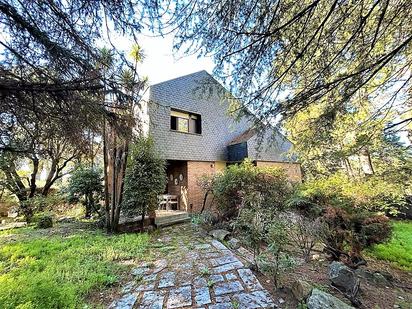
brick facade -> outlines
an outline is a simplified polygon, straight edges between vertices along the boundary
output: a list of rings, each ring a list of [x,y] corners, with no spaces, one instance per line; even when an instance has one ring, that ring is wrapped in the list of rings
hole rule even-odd
[[[215,173],[217,171],[215,162],[188,161],[188,194],[189,212],[200,212],[203,204],[204,193],[202,189],[198,186],[197,182],[198,178],[205,174],[210,175]],[[211,199],[208,197],[208,201],[210,204]],[[210,205],[206,205],[207,209]]]
[[[284,169],[289,180],[295,182],[301,182],[302,180],[302,174],[301,167],[299,163],[283,162],[263,161],[256,161],[256,166],[259,167],[275,167]]]

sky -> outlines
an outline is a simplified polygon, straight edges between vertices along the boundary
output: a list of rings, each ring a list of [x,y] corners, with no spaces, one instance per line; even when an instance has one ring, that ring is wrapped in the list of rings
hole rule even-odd
[[[181,53],[173,53],[172,47],[173,45],[173,35],[169,35],[165,37],[155,37],[148,35],[142,34],[138,36],[138,43],[143,49],[145,56],[143,63],[139,65],[138,71],[144,76],[148,76],[151,85],[181,76],[202,70],[205,70],[211,73],[214,65],[212,59],[207,57],[199,58],[195,55],[186,56]],[[121,49],[128,50],[129,42],[123,40]]]

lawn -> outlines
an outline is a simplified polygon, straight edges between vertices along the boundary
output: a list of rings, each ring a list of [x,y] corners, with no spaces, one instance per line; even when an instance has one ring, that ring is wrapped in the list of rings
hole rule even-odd
[[[149,245],[149,236],[145,234],[128,234],[109,236],[100,231],[79,229],[72,232],[54,235],[42,234],[32,228],[21,229],[14,235],[9,231],[0,233],[0,308],[85,308],[85,298],[91,291],[108,287],[116,283],[118,278],[129,268],[119,261],[130,259],[143,260]],[[8,240],[13,237],[22,238],[17,241]]]
[[[412,221],[397,221],[393,222],[394,229],[392,239],[388,242],[384,244],[380,244],[373,247],[369,252],[373,256],[379,259],[389,261],[395,265],[401,268],[408,270],[412,270]]]

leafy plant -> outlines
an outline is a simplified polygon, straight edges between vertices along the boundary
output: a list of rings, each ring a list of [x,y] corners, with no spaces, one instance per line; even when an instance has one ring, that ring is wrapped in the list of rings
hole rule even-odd
[[[263,168],[255,167],[250,160],[246,160],[238,165],[232,165],[225,169],[223,173],[215,175],[212,184],[212,190],[221,220],[230,220],[237,216],[241,207],[246,208],[253,208],[255,205],[255,199],[259,200],[258,204],[263,206],[269,215],[275,211],[285,208],[285,202],[291,191],[291,187],[288,182],[283,170],[275,168]]]
[[[99,202],[102,197],[103,189],[101,170],[96,169],[82,166],[74,172],[70,178],[67,190],[68,201],[73,203],[80,201],[85,205],[86,210],[85,217],[89,218],[94,210],[99,214]]]
[[[281,274],[290,269],[294,267],[296,263],[294,259],[286,252],[285,248],[288,243],[287,233],[286,226],[286,222],[280,219],[274,220],[271,225],[269,229],[266,237],[268,245],[267,249],[257,258],[258,262],[259,268],[262,272],[266,273],[271,276],[273,280],[276,287],[280,286],[279,285],[279,281]]]
[[[36,227],[39,228],[43,229],[50,228],[53,226],[53,219],[51,215],[47,214],[44,214],[38,218]]]
[[[146,214],[151,214],[156,208],[158,195],[164,191],[166,183],[165,161],[159,157],[158,153],[155,151],[152,139],[142,137],[135,140],[131,148],[125,179],[124,196],[123,204],[122,208],[124,212],[129,215],[141,215],[143,219]]]

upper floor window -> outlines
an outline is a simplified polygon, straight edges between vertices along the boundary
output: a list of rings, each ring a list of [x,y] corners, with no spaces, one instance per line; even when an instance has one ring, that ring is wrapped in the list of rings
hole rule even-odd
[[[175,130],[176,131],[190,133],[201,134],[201,116],[198,114],[190,113],[181,111],[173,110],[172,108],[171,113],[171,130]]]

